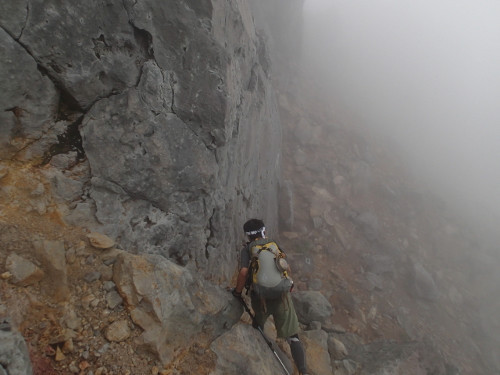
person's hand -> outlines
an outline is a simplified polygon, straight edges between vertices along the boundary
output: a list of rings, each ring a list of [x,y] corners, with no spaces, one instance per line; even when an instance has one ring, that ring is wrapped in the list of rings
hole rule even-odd
[[[232,294],[235,298],[240,299],[241,297],[241,295],[242,293],[235,290],[237,289],[233,288],[231,291]]]

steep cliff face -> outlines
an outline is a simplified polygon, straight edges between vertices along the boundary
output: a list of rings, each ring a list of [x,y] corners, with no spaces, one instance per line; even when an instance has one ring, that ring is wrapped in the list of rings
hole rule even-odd
[[[222,280],[228,279],[234,271],[235,247],[242,222],[250,215],[262,216],[272,227],[277,221],[277,194],[280,166],[281,128],[271,83],[267,47],[255,30],[251,13],[246,1],[114,1],[85,3],[36,0],[0,3],[0,34],[2,91],[0,95],[0,127],[1,159],[45,165],[60,196],[61,208],[68,223],[99,230],[116,239],[122,248],[132,252],[162,254],[180,264],[199,269],[206,277]],[[57,188],[63,184],[74,186],[74,193],[69,196]],[[86,170],[78,179],[70,176],[75,168]]]

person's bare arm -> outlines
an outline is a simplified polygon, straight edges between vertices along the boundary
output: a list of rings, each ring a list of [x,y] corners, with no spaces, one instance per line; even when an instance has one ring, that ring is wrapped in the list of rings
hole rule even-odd
[[[248,274],[248,268],[246,267],[242,268],[241,268],[239,272],[235,289],[236,292],[241,294],[246,283],[246,281]]]

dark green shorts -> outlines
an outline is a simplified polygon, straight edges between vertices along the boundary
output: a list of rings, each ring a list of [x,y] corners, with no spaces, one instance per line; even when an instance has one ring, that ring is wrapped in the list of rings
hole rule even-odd
[[[286,338],[294,335],[298,333],[299,329],[298,319],[294,308],[290,293],[286,293],[282,298],[271,300],[262,300],[252,295],[252,307],[255,313],[255,317],[257,324],[261,327],[263,327],[268,317],[272,315],[274,320],[277,332],[277,336],[281,338]]]

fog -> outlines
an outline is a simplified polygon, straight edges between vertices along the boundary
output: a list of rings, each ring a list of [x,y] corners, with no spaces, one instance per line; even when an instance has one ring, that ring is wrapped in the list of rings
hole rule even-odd
[[[335,106],[347,113],[351,121],[374,128],[396,141],[408,154],[416,174],[444,197],[475,213],[488,210],[488,215],[500,216],[500,0],[442,0],[436,1],[382,0],[304,0],[304,49],[303,62],[307,70],[319,72]]]

